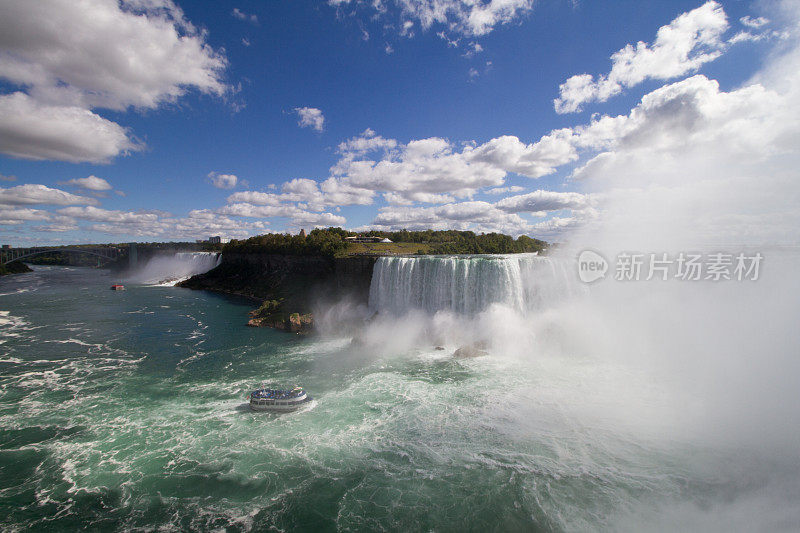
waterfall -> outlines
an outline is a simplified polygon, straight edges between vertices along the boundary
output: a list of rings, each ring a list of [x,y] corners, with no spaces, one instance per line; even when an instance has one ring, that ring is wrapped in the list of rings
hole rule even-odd
[[[206,272],[218,266],[221,261],[221,254],[213,252],[182,252],[169,255],[157,255],[148,260],[143,267],[132,274],[129,279],[133,282],[146,284],[167,285],[173,285],[192,276]]]
[[[371,309],[399,314],[414,309],[433,312],[445,310],[467,315],[478,313],[493,304],[501,304],[519,311],[541,308],[549,302],[575,293],[581,290],[563,262],[533,254],[513,254],[490,256],[432,256],[410,257],[381,257],[375,263],[370,289],[369,303]]]

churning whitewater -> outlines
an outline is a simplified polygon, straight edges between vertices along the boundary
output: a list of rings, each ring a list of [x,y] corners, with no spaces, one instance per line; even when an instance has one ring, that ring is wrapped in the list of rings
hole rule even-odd
[[[797,489],[795,464],[776,464],[731,446],[694,439],[683,429],[699,398],[680,394],[656,375],[597,356],[575,344],[558,309],[583,296],[558,260],[531,256],[381,258],[376,265],[370,300],[379,315],[360,329],[360,343],[340,331],[307,340],[266,328],[243,327],[252,303],[208,293],[164,286],[131,285],[125,292],[107,291],[111,275],[93,269],[37,267],[34,272],[0,279],[0,495],[5,530],[282,530],[571,531],[669,529],[678,513],[688,529],[731,529],[755,509],[772,513],[775,530],[797,518],[788,502]],[[248,408],[249,393],[261,385],[303,386],[315,401],[288,416],[256,413]],[[452,357],[462,341],[478,335],[487,340],[485,355],[467,360]],[[155,278],[177,277],[185,272],[180,272],[150,271]]]

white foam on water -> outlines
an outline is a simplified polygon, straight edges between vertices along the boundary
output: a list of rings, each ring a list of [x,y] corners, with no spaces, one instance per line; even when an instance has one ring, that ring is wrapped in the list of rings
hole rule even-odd
[[[17,317],[10,314],[10,311],[0,310],[0,326],[19,326],[28,324],[21,317]]]
[[[15,291],[4,293],[0,293],[0,296],[4,296],[15,295],[25,293],[36,289],[26,288],[20,288]]]

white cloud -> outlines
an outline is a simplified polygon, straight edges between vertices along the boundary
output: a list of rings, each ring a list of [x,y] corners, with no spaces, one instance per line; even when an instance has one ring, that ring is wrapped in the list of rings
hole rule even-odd
[[[0,206],[31,205],[95,205],[98,203],[96,199],[76,195],[60,190],[37,184],[26,184],[8,188],[0,188]]]
[[[349,205],[366,205],[371,204],[376,193],[383,193],[384,199],[392,205],[412,205],[416,203],[451,203],[460,198],[470,198],[483,187],[498,187],[504,184],[505,177],[511,172],[532,178],[536,178],[553,173],[556,167],[578,159],[578,148],[588,143],[592,137],[586,134],[579,138],[572,129],[557,130],[530,144],[526,144],[513,136],[498,137],[483,144],[465,143],[461,149],[444,139],[434,137],[409,141],[406,145],[379,135],[369,128],[361,134],[339,144],[337,149],[341,157],[330,170],[332,176],[320,183],[309,179],[297,179],[284,183],[281,194],[245,192],[235,194],[228,198],[229,203],[242,202],[258,205],[277,205],[283,202],[305,202],[311,210],[322,210],[324,206]],[[508,189],[512,192],[522,189]]]
[[[0,115],[4,117],[0,124],[0,152],[19,158],[38,160],[60,160],[74,163],[85,162],[103,163],[118,155],[141,149],[142,145],[131,139],[125,128],[82,107],[48,105],[20,92],[11,94],[0,96]]]
[[[32,226],[30,229],[39,232],[54,232],[61,233],[69,231],[73,231],[79,229],[77,222],[71,217],[61,215],[51,216],[48,224]]]
[[[355,188],[392,193],[388,198],[394,203],[404,203],[418,201],[430,202],[437,195],[446,195],[435,201],[469,197],[481,188],[502,186],[507,173],[511,171],[534,179],[554,172],[557,166],[577,159],[572,130],[565,129],[555,131],[532,144],[524,144],[515,136],[502,136],[477,146],[469,144],[459,151],[449,141],[439,138],[413,140],[403,146],[394,139],[384,139],[371,130],[338,146],[343,156],[331,170],[332,175],[344,183]],[[364,157],[371,152],[380,152],[380,158],[376,160]]]
[[[66,184],[74,185],[86,189],[96,191],[105,191],[110,190],[113,188],[107,180],[91,175],[85,178],[80,178],[68,180]]]
[[[281,198],[285,200],[294,201],[313,201],[320,193],[317,182],[313,180],[305,178],[297,178],[286,182],[281,187],[282,194]]]
[[[436,35],[441,39],[445,41],[449,47],[456,48],[459,46],[461,39],[459,38],[452,38],[444,31],[439,31]]]
[[[516,186],[509,186],[507,187],[500,187],[489,189],[483,192],[486,194],[493,195],[497,195],[509,193],[516,193],[524,191],[524,187]]]
[[[446,139],[434,138],[414,140],[393,150],[383,153],[380,160],[358,159],[351,153],[346,153],[331,169],[331,174],[346,186],[374,191],[393,192],[406,197],[420,193],[447,194],[458,198],[470,196],[477,188],[502,185],[506,172],[492,164],[472,159],[468,149],[458,153]]]
[[[157,213],[134,212],[128,211],[111,210],[90,206],[79,207],[75,206],[58,209],[59,214],[73,218],[97,222],[110,222],[118,225],[127,224],[153,223],[158,221],[160,217]]]
[[[247,21],[257,25],[258,19],[257,15],[253,14],[249,14],[245,13],[238,8],[234,8],[231,13],[232,16],[237,19],[243,21]]]
[[[651,165],[655,168],[659,160],[667,156],[679,160],[683,154],[696,150],[698,146],[705,146],[711,157],[724,151],[732,162],[750,157],[766,158],[771,155],[792,152],[792,143],[797,142],[796,129],[791,118],[799,113],[786,98],[755,83],[731,92],[720,91],[718,82],[701,75],[696,76],[668,85],[649,93],[628,115],[613,118],[615,128],[604,130],[606,150],[574,172],[576,178],[583,178],[624,158],[645,154],[653,158]],[[577,142],[584,136],[592,139],[591,144],[596,143],[597,129],[604,121],[597,121],[586,127],[578,129]]]
[[[171,0],[87,0],[79,2],[68,0],[8,0],[0,4],[0,78],[24,87],[27,92],[2,96],[3,115],[13,119],[3,121],[0,150],[13,156],[34,159],[53,159],[74,162],[101,162],[138,148],[122,127],[93,113],[91,109],[106,108],[121,111],[133,106],[138,109],[153,109],[166,102],[174,102],[190,89],[219,96],[229,90],[221,78],[226,66],[226,58],[205,44],[205,35],[188,22],[179,8]],[[30,122],[21,121],[20,117],[32,117]]]
[[[741,31],[728,40],[728,44],[735,44],[741,42],[756,42],[765,39],[768,35],[763,33],[761,34],[754,34],[748,31]]]
[[[374,151],[384,150],[385,151],[392,150],[397,147],[398,143],[395,139],[386,139],[376,133],[373,129],[368,128],[359,135],[339,144],[337,150],[346,157],[353,158]]]
[[[241,202],[229,204],[216,210],[216,212],[223,215],[256,218],[289,217],[295,210],[294,206],[285,204],[273,205],[257,205]]]
[[[335,178],[330,178],[320,183],[310,179],[298,178],[286,182],[282,185],[280,194],[251,191],[242,191],[230,195],[226,201],[230,204],[237,203],[277,207],[285,206],[286,202],[302,202],[312,211],[321,211],[327,206],[358,205],[370,205],[375,192],[352,187]]]
[[[522,143],[517,137],[507,135],[495,138],[467,152],[470,161],[487,163],[506,172],[512,172],[532,178],[538,178],[555,172],[556,167],[575,160],[578,156],[574,146],[572,129],[560,129],[542,137],[538,142],[530,144]]]
[[[509,23],[529,13],[533,9],[534,0],[393,0],[373,2],[366,2],[359,0],[328,0],[329,4],[335,7],[342,7],[352,5],[358,8],[371,9],[375,11],[375,17],[395,17],[399,19],[397,26],[399,35],[412,37],[411,27],[416,23],[425,31],[435,25],[441,26],[453,34],[471,37],[483,36],[493,31],[497,26]]]
[[[664,247],[697,243],[800,243],[800,211],[800,187],[797,180],[797,170],[800,166],[800,75],[800,49],[796,47],[759,76],[759,81],[729,92],[721,91],[717,82],[700,75],[662,87],[645,96],[640,104],[627,115],[615,119],[616,133],[606,139],[606,148],[575,171],[575,177],[582,180],[586,188],[603,191],[601,225],[609,239],[625,235],[627,246]],[[594,133],[591,125],[582,131],[589,135]]]
[[[281,199],[277,194],[252,191],[239,191],[228,196],[227,201],[229,204],[236,203],[246,203],[256,205],[269,205],[276,206],[281,204]]]
[[[245,238],[256,233],[264,233],[268,228],[268,223],[264,221],[242,221],[220,216],[207,210],[193,210],[185,217],[165,220],[166,228],[162,230],[162,235],[169,235],[178,238],[194,239],[199,238],[205,238],[209,235],[225,235],[232,238]]]
[[[99,107],[123,110],[129,106],[140,108],[155,108],[162,102],[175,100],[191,87],[205,93],[220,95],[227,91],[221,77],[227,61],[205,43],[203,34],[184,21],[182,12],[171,2],[86,0],[81,2],[66,0],[41,0],[33,3],[23,0],[9,0],[0,4],[0,33],[4,36],[0,61],[0,76],[15,83],[31,86],[31,94],[40,99],[89,108]]]
[[[42,210],[26,208],[10,209],[0,207],[0,225],[17,225],[29,221],[40,221],[47,220],[51,217],[48,212]]]
[[[298,123],[299,127],[309,127],[319,132],[323,132],[325,119],[321,110],[316,108],[306,107],[294,108],[294,110],[297,114],[299,118]]]
[[[346,218],[342,216],[329,213],[316,213],[299,211],[292,216],[291,221],[294,226],[303,225],[310,225],[319,227],[330,226],[343,226],[346,222]]]
[[[764,17],[754,17],[746,16],[739,19],[744,28],[738,32],[728,40],[728,44],[734,44],[742,42],[756,42],[775,39],[785,40],[791,38],[796,29],[792,30],[790,26],[782,30],[770,30],[765,27],[772,21]],[[786,10],[792,10],[791,3],[785,1],[784,5]]]
[[[479,232],[504,232],[516,235],[527,232],[530,225],[518,215],[505,212],[499,209],[490,203],[476,201],[447,204],[434,207],[383,207],[370,226],[383,229],[448,229],[471,230]]]
[[[320,184],[320,189],[323,194],[327,205],[371,205],[374,194],[372,190],[355,187],[345,181],[334,178],[329,178]]]
[[[479,201],[453,202],[431,207],[393,205],[381,208],[369,227],[384,229],[424,229],[428,228],[470,230],[478,232],[502,232],[517,235],[525,233],[540,236],[552,237],[564,231],[578,227],[582,223],[595,218],[596,212],[589,197],[576,192],[559,192],[540,190],[527,194],[509,197],[494,203]],[[517,213],[529,213],[539,217],[545,217],[548,212],[566,210],[571,214],[563,217],[554,217],[532,225]]]
[[[133,223],[127,224],[101,223],[92,225],[88,228],[92,231],[113,235],[130,235],[166,239],[182,239],[191,240],[201,238],[206,238],[210,235],[225,235],[232,238],[245,238],[254,234],[268,232],[268,224],[263,221],[244,222],[215,214],[207,210],[192,210],[187,217],[174,218],[170,217],[150,223]]]
[[[640,41],[635,45],[629,44],[612,55],[612,70],[606,75],[599,75],[596,80],[591,74],[582,74],[571,77],[560,86],[560,96],[554,102],[555,110],[559,113],[579,112],[584,104],[594,101],[604,102],[624,89],[637,85],[648,79],[666,80],[690,73],[720,56],[724,47],[721,36],[728,28],[727,18],[721,5],[715,1],[709,1],[700,7],[680,15],[669,24],[660,28],[652,45]]]
[[[679,238],[684,246],[693,243],[747,242],[800,243],[799,189],[796,169],[800,167],[800,75],[800,48],[795,41],[779,61],[774,61],[751,82],[731,92],[721,91],[717,82],[700,75],[664,86],[644,96],[639,104],[626,115],[596,117],[586,125],[557,130],[529,145],[512,136],[497,137],[480,146],[468,145],[460,152],[443,149],[435,153],[442,163],[458,157],[491,165],[495,169],[532,176],[546,174],[588,152],[593,155],[572,174],[590,194],[541,190],[502,199],[495,203],[477,202],[450,203],[433,207],[414,207],[410,195],[426,188],[414,187],[399,196],[385,195],[392,205],[381,209],[372,226],[382,228],[451,228],[490,231],[526,232],[548,239],[563,240],[566,234],[603,227],[607,235],[616,232],[633,240],[633,246],[649,249],[668,238]],[[568,212],[530,224],[521,218],[509,219],[502,216],[527,213],[542,217],[561,210]],[[402,161],[410,159],[401,144],[379,160]]]
[[[392,192],[388,192],[383,194],[385,201],[392,205],[412,205],[416,203],[423,203],[438,204],[451,203],[456,201],[455,197],[445,194],[437,194],[421,192],[408,192],[401,194]]]
[[[232,189],[236,187],[238,180],[237,176],[232,174],[223,174],[213,171],[207,175],[207,176],[213,186],[217,188],[224,189]]]
[[[568,216],[566,217],[554,217],[532,224],[529,228],[528,233],[541,239],[553,242],[561,242],[572,233],[582,229],[591,218],[588,219],[580,216]]]
[[[483,47],[479,44],[475,42],[472,42],[467,45],[467,51],[463,55],[468,58],[480,53],[483,51]]]
[[[743,25],[750,28],[757,29],[769,23],[769,20],[763,17],[756,17],[744,16],[739,19],[742,24]]]
[[[93,223],[83,229],[110,235],[127,235],[166,239],[188,239],[205,238],[209,235],[221,234],[236,238],[243,238],[256,233],[262,233],[268,229],[268,223],[264,221],[239,221],[209,210],[192,210],[186,217],[174,217],[166,213],[111,210],[92,207],[69,207],[58,210],[56,215],[50,219],[50,224],[32,227],[37,231],[52,232],[61,232],[79,229],[77,220],[85,220]]]
[[[311,212],[290,204],[270,205],[255,205],[247,203],[233,203],[216,210],[217,213],[230,216],[257,218],[285,217],[290,219],[292,225],[298,226],[302,224],[318,226],[343,225],[347,222],[345,217],[325,212],[321,213],[317,212]]]
[[[538,190],[530,193],[504,198],[495,204],[496,207],[510,213],[528,212],[533,213],[562,210],[563,209],[581,210],[590,206],[590,199],[585,195],[575,192],[560,192],[544,190]]]

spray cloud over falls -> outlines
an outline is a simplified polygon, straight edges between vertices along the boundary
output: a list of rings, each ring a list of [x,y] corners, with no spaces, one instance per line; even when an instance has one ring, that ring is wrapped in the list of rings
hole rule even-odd
[[[180,252],[173,254],[156,255],[151,258],[139,269],[130,274],[130,280],[137,283],[167,285],[173,285],[192,276],[206,272],[221,264],[221,254],[214,252]]]
[[[800,209],[800,50],[797,33],[797,12],[784,2],[784,21],[794,30],[760,72],[738,89],[722,90],[717,82],[700,75],[667,85],[646,96],[631,113],[601,124],[625,132],[572,174],[579,185],[598,200],[598,215],[547,258],[383,258],[376,263],[369,305],[379,313],[359,336],[371,351],[399,354],[445,344],[448,354],[461,344],[483,340],[495,365],[514,365],[517,379],[510,405],[495,408],[514,428],[497,419],[490,422],[538,442],[542,432],[586,451],[587,471],[617,460],[632,464],[648,464],[652,454],[671,458],[652,466],[659,476],[677,476],[715,489],[700,496],[676,487],[665,501],[632,504],[609,522],[628,530],[668,529],[676,524],[703,530],[743,529],[743,524],[785,530],[800,526],[798,471],[800,440],[800,334],[796,326],[800,317]],[[589,286],[577,281],[576,256],[590,248],[611,261],[620,253],[761,253],[766,258],[757,281],[616,281],[612,274]],[[590,448],[614,435],[613,459]],[[486,367],[488,380],[496,368]],[[622,443],[636,443],[637,452]],[[555,282],[559,289],[545,292]]]

